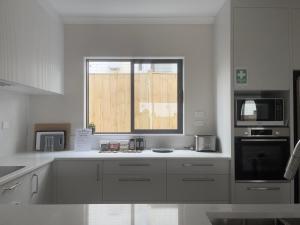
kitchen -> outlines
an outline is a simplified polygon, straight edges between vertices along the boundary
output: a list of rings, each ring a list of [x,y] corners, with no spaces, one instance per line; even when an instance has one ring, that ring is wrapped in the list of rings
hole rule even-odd
[[[285,149],[285,163],[297,140],[294,134],[294,106],[293,71],[300,69],[299,36],[299,3],[292,1],[283,2],[274,0],[264,1],[220,1],[198,4],[178,10],[176,4],[170,8],[178,12],[176,17],[170,12],[164,16],[155,13],[155,4],[148,8],[137,7],[135,13],[144,12],[144,17],[137,18],[112,10],[109,18],[95,2],[88,5],[91,14],[84,14],[82,4],[75,5],[53,1],[3,1],[0,8],[0,30],[5,30],[0,39],[1,53],[1,105],[0,116],[1,166],[26,166],[0,178],[1,188],[7,190],[0,202],[20,204],[34,203],[91,204],[123,203],[178,204],[181,212],[191,204],[235,204],[239,203],[290,204],[297,202],[297,186],[283,178],[283,168],[273,174],[281,178],[263,177],[266,182],[250,182],[261,181],[261,177],[245,179],[237,176],[245,164],[237,172],[236,155],[235,138],[237,129],[249,128],[251,132],[263,132],[254,128],[266,128],[261,139],[270,138],[278,132],[290,143],[279,150]],[[132,64],[128,67],[142,69],[152,62],[156,75],[167,69],[157,66],[160,60],[173,65],[175,60],[182,60],[182,68],[177,64],[178,89],[177,110],[178,114],[177,129],[166,132],[142,133],[133,126],[124,134],[94,134],[89,139],[90,151],[35,152],[35,131],[44,124],[69,124],[66,140],[69,149],[76,149],[77,129],[86,128],[90,122],[86,102],[87,86],[84,82],[92,75],[86,73],[85,66],[88,60],[103,61],[125,61]],[[271,126],[267,124],[241,126],[237,125],[236,101],[245,97],[254,99],[283,99],[283,124]],[[147,149],[139,153],[99,153],[100,142],[138,138],[143,136]],[[195,134],[206,135],[217,135],[217,153],[191,151],[185,148],[193,145]],[[200,10],[210,4],[216,4],[208,17]],[[154,153],[151,148],[172,149],[171,153]],[[260,116],[259,111],[256,115],[243,115],[252,122]],[[134,83],[139,75],[133,72],[129,77]],[[139,116],[133,119],[125,113],[133,125]],[[268,169],[259,164],[262,174]],[[101,133],[100,127],[96,123],[96,133]],[[94,13],[97,5],[101,12]],[[272,121],[272,111],[267,120]],[[184,9],[190,13],[184,16]],[[283,136],[279,129],[285,129]],[[268,107],[273,104],[268,101]]]

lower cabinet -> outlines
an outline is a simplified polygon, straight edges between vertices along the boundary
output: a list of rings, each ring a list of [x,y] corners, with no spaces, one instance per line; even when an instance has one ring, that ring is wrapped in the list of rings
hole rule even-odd
[[[190,202],[194,201],[199,202],[229,202],[229,175],[210,175],[194,174],[190,175],[186,174],[187,175],[168,175],[167,184],[167,200],[174,201],[186,201]]]
[[[47,165],[37,170],[32,172],[30,175],[30,180],[31,184],[30,189],[30,196],[31,194],[30,202],[34,204],[48,204],[53,202],[52,197],[52,187],[53,189],[52,176],[51,169],[52,169],[51,165]]]
[[[233,203],[238,204],[268,204],[283,203],[287,203],[287,204],[291,203],[291,187],[290,183],[236,183],[234,187],[234,196]]]
[[[59,160],[55,162],[55,173],[56,177],[55,181],[56,189],[56,203],[70,204],[99,203],[102,199],[102,162],[95,160]]]
[[[158,202],[174,202],[215,203],[229,203],[229,160],[198,159],[186,160],[141,159],[91,160],[79,160],[67,159],[65,160],[57,160],[54,165],[55,171],[56,203],[69,204],[90,204],[103,202],[107,203]]]
[[[3,204],[26,204],[30,202],[31,195],[30,190],[30,176],[28,175],[24,175],[24,176],[9,182],[1,186],[0,187],[0,203]]]
[[[166,201],[166,160],[140,159],[124,159],[122,160],[105,160],[103,168],[104,173],[103,182],[103,200],[110,202],[151,202]]]
[[[103,182],[103,201],[127,201],[129,202],[134,201],[162,201],[166,200],[165,175],[159,174],[154,174],[132,175],[127,175],[121,174],[123,175],[104,175]]]
[[[36,204],[47,204],[52,203],[51,198],[52,197],[51,193],[52,189],[51,182],[51,165],[48,165],[41,167],[30,173],[22,176],[1,186],[0,187],[0,203],[23,204],[27,204],[31,203]]]
[[[175,202],[216,203],[229,203],[230,199],[230,178],[229,174],[230,160],[222,159],[171,159],[167,161],[167,201]]]

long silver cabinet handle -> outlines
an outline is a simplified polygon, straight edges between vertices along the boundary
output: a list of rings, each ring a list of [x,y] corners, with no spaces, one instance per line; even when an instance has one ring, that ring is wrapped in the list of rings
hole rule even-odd
[[[185,163],[181,165],[184,167],[211,167],[215,165],[213,164],[197,164]]]
[[[247,190],[252,191],[273,191],[280,190],[280,187],[248,187]]]
[[[96,171],[97,169],[96,174],[96,181],[99,182],[100,180],[100,166],[98,163],[97,166]]]
[[[119,164],[119,166],[124,167],[147,167],[151,165],[146,163],[132,164],[121,164],[123,163]]]
[[[287,141],[287,139],[241,139],[242,142],[271,142],[269,141],[276,142],[280,142]]]
[[[19,186],[22,184],[19,182],[17,182],[17,183],[10,187],[4,188],[3,187],[3,191],[10,191],[14,190]]]
[[[212,178],[183,178],[182,181],[185,182],[213,182],[216,180]]]
[[[117,180],[120,182],[151,182],[151,179],[149,178],[121,178]]]
[[[37,174],[33,174],[32,178],[36,177],[36,182],[35,191],[32,192],[32,194],[37,194],[39,191],[39,178]]]

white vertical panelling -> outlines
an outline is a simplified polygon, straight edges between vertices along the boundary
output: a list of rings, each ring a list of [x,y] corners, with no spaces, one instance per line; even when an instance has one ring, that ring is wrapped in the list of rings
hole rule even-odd
[[[216,17],[214,27],[214,64],[215,94],[217,134],[219,138],[221,150],[229,154],[231,153],[231,126],[232,122],[231,117],[232,113],[231,109],[231,97],[232,99],[231,90],[231,39],[231,4],[228,0],[219,13]]]
[[[35,0],[0,0],[0,79],[11,81],[28,86],[57,93],[63,93],[63,25],[58,16],[46,9]]]

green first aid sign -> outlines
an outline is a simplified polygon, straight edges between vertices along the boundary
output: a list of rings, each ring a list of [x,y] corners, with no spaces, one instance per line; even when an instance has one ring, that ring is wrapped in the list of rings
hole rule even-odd
[[[247,84],[248,77],[247,76],[247,70],[245,69],[236,69],[235,75],[236,77],[236,84]]]

